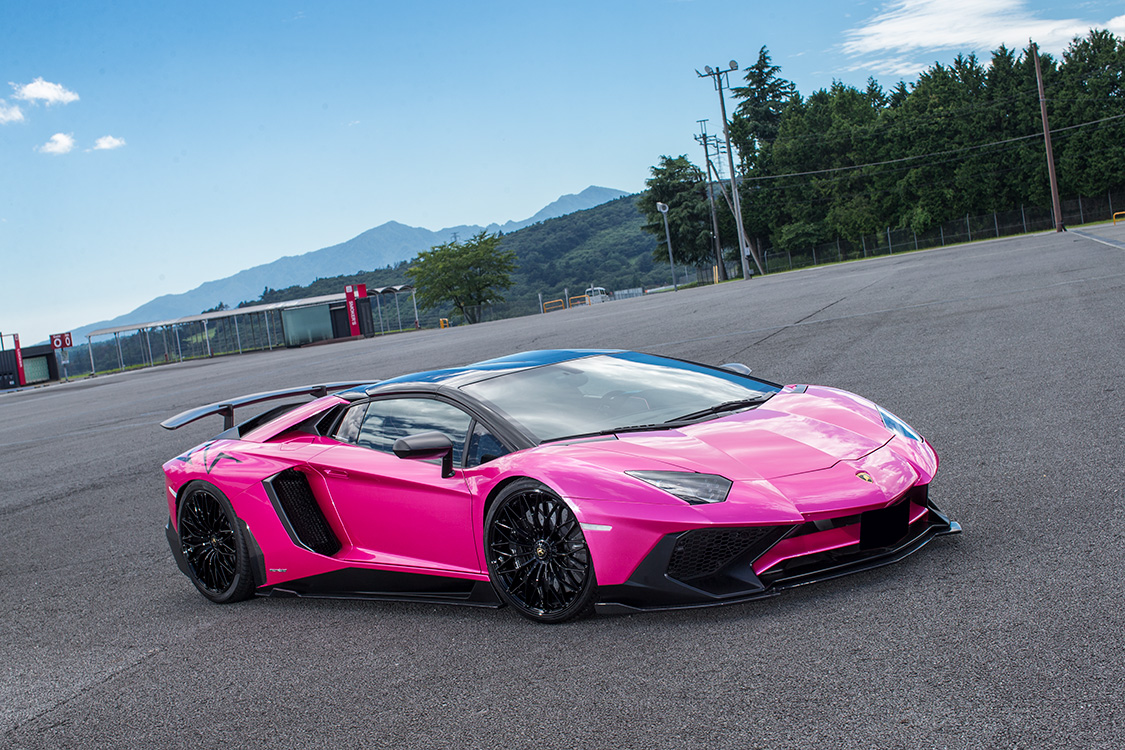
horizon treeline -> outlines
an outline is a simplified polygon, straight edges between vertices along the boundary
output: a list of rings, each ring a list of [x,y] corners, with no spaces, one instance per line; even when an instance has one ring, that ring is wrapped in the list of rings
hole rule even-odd
[[[961,216],[1052,204],[1034,59],[1028,48],[1019,53],[1002,46],[984,64],[974,55],[959,55],[950,65],[934,64],[909,85],[901,81],[887,91],[872,77],[863,89],[837,82],[803,97],[762,46],[755,64],[731,77],[731,93],[737,104],[730,120],[746,234],[754,245],[795,250],[841,238],[849,241],[890,228],[922,232]],[[1096,30],[1072,41],[1059,60],[1039,52],[1060,193],[1064,197],[1105,195],[1125,184],[1125,42],[1108,31]],[[639,204],[647,219],[646,229],[660,240],[653,257],[662,253],[664,230],[655,202],[667,203],[678,260],[699,265],[714,261],[706,188],[706,168],[701,148],[697,158],[664,156],[652,170]],[[715,191],[723,248],[737,248],[733,219],[725,200]],[[718,162],[712,145],[711,164]]]

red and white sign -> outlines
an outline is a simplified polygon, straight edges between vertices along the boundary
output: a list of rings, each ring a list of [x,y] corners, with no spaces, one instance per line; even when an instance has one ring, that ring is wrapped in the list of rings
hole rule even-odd
[[[52,334],[50,338],[51,342],[51,346],[54,350],[70,348],[73,346],[72,341],[72,334],[68,331],[67,333],[57,334]]]
[[[367,296],[366,284],[359,284],[345,286],[347,311],[351,336],[357,336],[362,334],[359,322],[357,300]]]
[[[26,385],[26,381],[21,349],[20,346],[18,334],[14,334],[14,342],[17,370],[19,383],[20,387]]]

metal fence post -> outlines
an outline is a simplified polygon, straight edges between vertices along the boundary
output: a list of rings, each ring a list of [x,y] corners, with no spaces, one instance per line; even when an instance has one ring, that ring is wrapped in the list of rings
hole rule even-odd
[[[914,249],[918,251],[918,243],[916,229],[915,231],[912,227],[912,231],[914,240]]]
[[[791,254],[789,249],[787,248],[786,250],[788,262],[789,270],[792,270],[793,267],[792,262]]]
[[[939,225],[939,229],[941,238],[941,244],[944,248],[944,227],[943,225]]]
[[[866,236],[861,234],[861,238],[863,246],[864,257],[867,258]]]
[[[1000,233],[999,230],[997,213],[994,210],[994,222],[996,234],[996,237],[1000,237]]]
[[[891,233],[888,225],[887,229],[888,248],[889,254],[893,254],[893,245],[891,237]]]
[[[1023,227],[1023,233],[1028,233],[1027,225],[1026,216],[1023,204],[1021,202],[1021,219]]]
[[[967,234],[968,236],[968,241],[972,242],[971,229],[969,222],[969,216],[970,215],[966,214],[965,221]]]
[[[1080,224],[1084,224],[1083,201],[1082,195],[1078,195],[1078,202],[1080,218]]]
[[[836,245],[838,256],[839,261],[843,262],[843,258],[842,251],[840,245],[840,241],[839,236],[836,241]]]

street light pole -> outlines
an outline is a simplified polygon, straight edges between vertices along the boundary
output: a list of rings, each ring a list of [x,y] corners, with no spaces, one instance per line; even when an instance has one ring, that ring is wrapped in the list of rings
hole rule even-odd
[[[747,258],[750,251],[743,226],[739,195],[733,161],[732,144],[725,106],[725,98],[723,92],[723,77],[733,71],[738,70],[737,61],[731,60],[727,69],[723,70],[714,70],[709,66],[705,66],[703,74],[696,70],[698,77],[713,77],[719,96],[725,137],[727,144],[727,153],[730,176],[733,210],[738,236],[740,255],[744,279],[750,279],[750,270]],[[760,273],[765,273],[760,261],[755,253],[753,257]]]
[[[676,280],[675,268],[672,251],[672,247],[670,239],[670,233],[667,215],[669,209],[668,205],[658,201],[656,205],[658,211],[662,214],[665,231],[672,276],[674,291],[678,291],[678,286]]]

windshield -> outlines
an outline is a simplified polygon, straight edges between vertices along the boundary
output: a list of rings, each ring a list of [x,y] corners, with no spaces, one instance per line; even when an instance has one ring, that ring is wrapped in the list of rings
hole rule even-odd
[[[541,442],[571,436],[658,426],[682,419],[696,419],[717,416],[728,411],[753,406],[777,392],[780,387],[734,373],[695,364],[644,354],[624,352],[589,357],[506,374],[461,387],[464,392],[487,402],[533,435]]]

